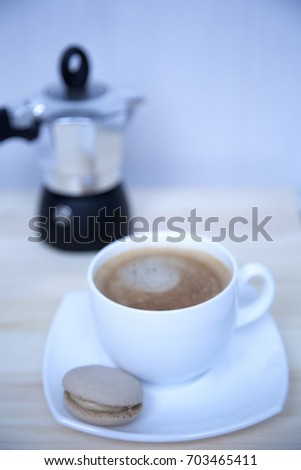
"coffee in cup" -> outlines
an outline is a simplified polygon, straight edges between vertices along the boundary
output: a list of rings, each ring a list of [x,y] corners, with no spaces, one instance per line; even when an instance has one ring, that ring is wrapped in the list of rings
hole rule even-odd
[[[134,250],[119,255],[110,260],[98,269],[94,278],[95,284],[102,294],[113,301],[125,306],[138,309],[159,311],[180,309],[193,306],[209,300],[220,293],[228,284],[231,279],[231,274],[228,268],[216,258],[207,253],[194,250],[174,249],[147,248],[140,250]]]
[[[214,367],[230,342],[235,330],[259,319],[271,305],[275,290],[273,278],[267,268],[260,263],[250,262],[239,268],[232,254],[222,245],[208,241],[197,242],[188,237],[176,244],[170,241],[166,232],[158,232],[156,243],[151,232],[144,241],[138,243],[130,237],[116,241],[102,249],[93,259],[88,270],[88,281],[92,315],[96,332],[101,347],[117,367],[129,372],[141,380],[159,385],[182,383],[199,376]],[[258,279],[262,280],[260,291],[254,291],[248,303],[239,305],[239,293],[252,288],[251,282]],[[204,292],[204,285],[208,286],[208,292]],[[195,294],[197,299],[191,300]]]

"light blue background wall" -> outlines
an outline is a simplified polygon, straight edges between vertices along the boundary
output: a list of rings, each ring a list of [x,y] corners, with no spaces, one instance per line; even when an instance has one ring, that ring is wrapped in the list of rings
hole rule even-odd
[[[82,44],[93,58],[93,75],[115,85],[134,87],[144,94],[147,100],[128,129],[125,147],[124,173],[127,184],[186,184],[199,185],[212,184],[289,183],[299,185],[301,181],[301,0],[11,0],[0,0],[0,103],[10,102],[30,95],[56,79],[57,58],[64,47],[74,42]],[[35,146],[19,141],[0,143],[0,188],[37,185],[40,180]]]

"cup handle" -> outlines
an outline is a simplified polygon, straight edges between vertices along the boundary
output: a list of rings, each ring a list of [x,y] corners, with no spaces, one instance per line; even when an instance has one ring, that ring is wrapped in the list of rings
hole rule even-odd
[[[238,288],[241,292],[252,279],[262,279],[262,285],[260,291],[255,298],[251,302],[244,306],[239,307],[236,322],[236,327],[241,327],[250,323],[256,320],[268,310],[274,298],[275,292],[275,285],[274,280],[269,270],[263,265],[259,263],[254,262],[245,264],[239,271],[238,276]]]

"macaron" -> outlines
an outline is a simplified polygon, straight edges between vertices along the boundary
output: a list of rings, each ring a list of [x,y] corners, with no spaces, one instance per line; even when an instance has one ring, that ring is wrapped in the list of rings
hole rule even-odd
[[[65,405],[71,414],[81,420],[91,424],[103,426],[112,426],[125,424],[134,420],[142,408],[143,392],[140,382],[135,378],[126,372],[119,369],[95,365],[89,365],[75,368],[67,372],[63,378],[64,400]]]

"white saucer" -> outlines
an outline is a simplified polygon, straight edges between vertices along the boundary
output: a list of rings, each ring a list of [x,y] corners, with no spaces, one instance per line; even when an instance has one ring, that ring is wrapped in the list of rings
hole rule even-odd
[[[88,296],[87,292],[71,292],[64,297],[58,309],[50,329],[44,353],[43,380],[44,390],[49,409],[57,422],[65,426],[87,433],[104,437],[130,441],[151,442],[167,442],[199,439],[223,434],[250,426],[271,417],[281,411],[286,399],[288,384],[288,368],[284,348],[278,331],[272,318],[268,313],[249,326],[238,330],[234,338],[218,364],[208,373],[198,379],[180,386],[158,387],[144,384],[144,404],[142,412],[135,421],[127,425],[116,427],[99,427],[82,422],[73,417],[64,407],[63,398],[62,378],[69,369],[82,365],[93,364],[114,366],[98,344],[93,328]]]

